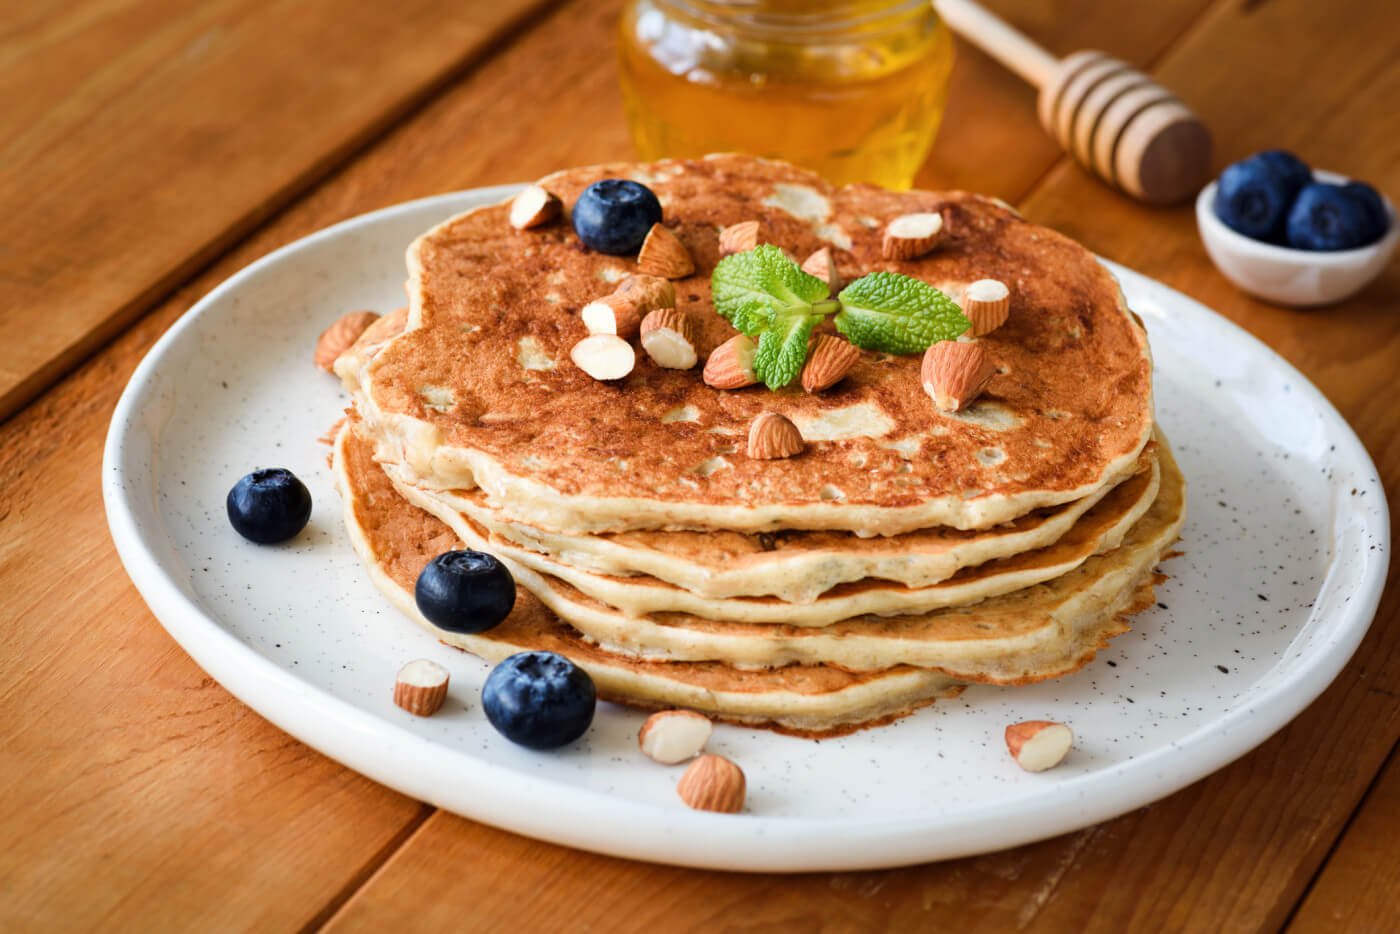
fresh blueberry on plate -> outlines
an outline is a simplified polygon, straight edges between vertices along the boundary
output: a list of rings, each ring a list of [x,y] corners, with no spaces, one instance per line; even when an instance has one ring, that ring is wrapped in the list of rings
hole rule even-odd
[[[472,550],[454,550],[435,556],[419,574],[415,587],[415,601],[421,613],[434,625],[451,632],[472,634],[484,632],[496,626],[508,616],[516,600],[516,585],[510,572],[494,555]]]
[[[1363,235],[1362,245],[1370,244],[1384,237],[1388,230],[1390,221],[1383,199],[1375,188],[1363,182],[1351,181],[1342,186],[1343,191],[1349,194],[1361,207],[1367,219],[1367,228]]]
[[[1357,199],[1342,186],[1323,182],[1316,182],[1308,185],[1300,192],[1288,216],[1287,225],[1287,237],[1289,245],[1298,249],[1317,251],[1336,251],[1352,249],[1362,245],[1370,228],[1370,223],[1365,209]]]
[[[1218,218],[1227,226],[1239,233],[1256,240],[1276,242],[1282,240],[1290,207],[1299,189],[1293,179],[1280,174],[1266,161],[1255,157],[1231,164],[1222,172],[1217,186],[1213,209]]]
[[[655,194],[644,185],[628,179],[603,179],[587,187],[579,196],[572,210],[572,224],[580,240],[589,248],[606,254],[625,255],[637,253],[652,226],[662,221],[662,207]]]
[[[228,518],[235,530],[246,539],[261,544],[270,544],[285,541],[295,536],[307,525],[312,509],[312,500],[308,489],[291,471],[284,468],[269,468],[257,470],[241,478],[228,493],[226,503]]]
[[[595,686],[587,673],[562,655],[546,651],[533,651],[512,655],[501,662],[489,674],[482,691],[483,708],[488,720],[501,734],[514,743],[536,750],[557,748],[576,740],[586,732],[593,719],[597,698]]]
[[[1248,158],[1261,162],[1269,167],[1289,185],[1294,194],[1314,180],[1311,168],[1297,156],[1285,150],[1275,149],[1262,151]]]

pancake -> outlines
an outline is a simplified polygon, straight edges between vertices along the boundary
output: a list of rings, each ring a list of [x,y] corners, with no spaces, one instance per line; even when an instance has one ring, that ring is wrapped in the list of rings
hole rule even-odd
[[[1109,487],[1071,504],[1037,511],[989,530],[959,530],[942,527],[917,530],[896,536],[862,537],[840,531],[786,531],[775,533],[745,533],[725,531],[642,531],[581,535],[544,530],[508,520],[489,505],[481,491],[422,491],[491,534],[493,538],[549,557],[580,570],[619,577],[646,575],[708,598],[771,596],[793,603],[809,603],[841,584],[872,579],[918,588],[940,583],[965,568],[1052,545],[1113,488]]]
[[[759,219],[767,238],[799,257],[829,245],[847,279],[879,268],[906,273],[952,290],[979,278],[999,278],[1012,288],[1012,310],[1006,325],[978,340],[999,369],[982,398],[961,414],[935,411],[919,385],[919,357],[866,353],[840,384],[825,393],[711,390],[694,371],[661,370],[642,354],[631,376],[611,384],[594,381],[570,363],[567,351],[587,334],[578,310],[636,268],[634,260],[585,251],[566,222],[522,233],[509,226],[505,204],[471,211],[428,231],[409,248],[409,328],[373,358],[346,356],[337,365],[374,437],[398,451],[414,482],[436,489],[481,489],[489,506],[513,522],[573,534],[690,527],[752,533],[791,529],[834,529],[873,537],[938,526],[977,530],[1091,496],[1132,473],[1152,427],[1151,366],[1144,331],[1127,310],[1115,279],[1086,249],[1053,231],[1025,222],[999,202],[964,193],[888,192],[866,185],[837,189],[796,168],[741,156],[600,166],[555,173],[541,182],[569,204],[587,184],[604,177],[631,176],[651,185],[696,262],[698,273],[677,283],[679,305],[697,320],[701,357],[735,332],[710,305],[709,274],[717,260],[717,230],[732,222]],[[949,231],[944,246],[920,260],[886,261],[879,256],[882,227],[892,217],[916,211],[942,211]],[[765,410],[786,414],[809,441],[805,454],[777,465],[738,455],[751,419]]]
[[[719,660],[742,668],[778,668],[792,664],[827,664],[862,673],[902,665],[936,668],[965,682],[1024,684],[1069,674],[1088,662],[1109,638],[1127,631],[1126,617],[1151,605],[1157,567],[1179,535],[1185,512],[1185,480],[1165,444],[1160,447],[1161,482],[1159,495],[1116,550],[1091,558],[1061,577],[970,606],[901,617],[861,617],[821,628],[714,621],[670,612],[632,619],[565,584],[501,556],[520,584],[589,639],[614,651],[646,659]]]
[[[542,530],[509,521],[489,505],[481,491],[431,490],[414,483],[418,494],[439,501],[432,511],[444,517],[441,507],[459,511],[476,532],[458,530],[506,549],[527,549],[553,560],[542,564],[528,555],[516,554],[516,560],[579,585],[585,592],[635,615],[661,608],[697,612],[695,604],[678,607],[610,599],[606,594],[618,582],[591,580],[598,574],[615,577],[647,575],[707,598],[771,595],[790,603],[809,603],[843,582],[865,582],[845,590],[872,590],[883,579],[918,589],[946,580],[959,570],[1051,545],[1116,487],[1108,487],[1075,503],[1036,512],[988,530],[922,529],[896,536],[864,537],[845,532],[807,531],[749,534],[723,531],[643,531],[582,535]],[[366,334],[349,354],[355,372],[406,325],[406,308],[383,320],[377,334]],[[970,601],[949,594],[928,604],[895,601],[885,609],[868,603],[850,608],[852,613],[918,610]],[[397,447],[379,443],[375,456],[401,484],[416,476],[397,455]],[[1151,447],[1140,456],[1138,474],[1150,469]],[[1128,522],[1130,526],[1155,494],[1154,485]],[[792,622],[792,617],[759,618],[744,621]]]
[[[864,615],[886,616],[927,612],[946,607],[967,605],[1047,581],[1072,571],[1093,555],[1115,548],[1157,497],[1159,473],[1155,458],[1149,458],[1143,471],[1118,486],[1088,512],[1060,540],[1044,548],[970,568],[941,583],[923,588],[911,588],[872,579],[840,585],[811,602],[793,603],[774,598],[714,598],[698,595],[647,576],[619,577],[596,574],[509,543],[421,489],[400,482],[395,485],[408,500],[445,521],[469,546],[509,559],[630,617],[669,612],[740,623],[777,623],[798,626],[822,627]]]
[[[905,666],[861,675],[825,666],[791,666],[776,672],[746,672],[715,662],[676,663],[641,661],[591,645],[553,615],[529,591],[521,590],[509,618],[490,632],[478,636],[450,633],[435,627],[419,614],[412,593],[419,572],[433,556],[459,546],[449,527],[403,500],[374,460],[372,447],[343,428],[334,443],[333,464],[350,538],[375,584],[401,612],[445,642],[494,663],[520,651],[545,650],[563,654],[588,671],[603,699],[646,708],[686,707],[729,722],[771,727],[807,736],[839,735],[861,727],[886,723],[943,697],[955,696],[962,687],[942,673]]]

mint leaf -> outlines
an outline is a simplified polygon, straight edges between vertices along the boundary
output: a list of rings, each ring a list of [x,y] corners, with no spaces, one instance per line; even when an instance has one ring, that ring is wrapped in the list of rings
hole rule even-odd
[[[867,350],[895,354],[919,353],[938,341],[955,339],[971,326],[956,303],[943,293],[920,280],[890,272],[876,272],[865,276],[845,287],[838,296],[842,309],[833,320],[837,329],[857,346]]]
[[[738,330],[752,337],[758,336],[781,316],[811,314],[813,304],[827,298],[829,289],[823,281],[806,273],[779,248],[765,243],[752,250],[724,257],[717,265],[712,275],[712,297],[716,310]]]
[[[791,383],[801,372],[808,354],[808,342],[814,328],[825,315],[814,314],[788,313],[777,316],[769,327],[762,332],[753,361],[754,373],[771,389],[778,389]]]

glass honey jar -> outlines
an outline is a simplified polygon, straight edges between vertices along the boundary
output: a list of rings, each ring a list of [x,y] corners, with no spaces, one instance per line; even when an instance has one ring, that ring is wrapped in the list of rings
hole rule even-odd
[[[633,136],[641,158],[691,157],[713,152],[736,151],[784,159],[817,171],[833,183],[867,181],[894,188],[908,188],[929,150],[943,114],[953,53],[950,35],[926,0],[636,0],[623,12],[619,50],[622,87]]]

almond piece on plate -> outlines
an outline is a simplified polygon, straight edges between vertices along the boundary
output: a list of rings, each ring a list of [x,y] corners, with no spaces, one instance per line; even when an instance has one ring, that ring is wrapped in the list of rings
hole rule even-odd
[[[655,713],[646,720],[640,730],[638,737],[640,748],[645,755],[661,764],[672,765],[691,759],[703,752],[713,730],[713,725],[709,719],[698,713],[686,710],[667,710]]]
[[[677,784],[677,793],[685,804],[693,809],[732,814],[742,810],[745,798],[746,784],[744,773],[735,763],[719,755],[707,754],[695,760],[687,769]]]
[[[729,339],[714,350],[707,360],[702,377],[705,384],[718,389],[736,389],[755,384],[758,380],[753,368],[753,359],[756,349],[754,341],[742,333]]]
[[[831,335],[821,335],[816,337],[801,374],[801,382],[805,391],[812,393],[823,391],[841,380],[861,356],[861,351],[847,340]]]
[[[407,663],[398,671],[393,698],[396,705],[417,716],[429,717],[441,707],[448,692],[449,672],[444,666],[430,660],[420,659]]]
[[[640,341],[645,352],[658,366],[669,369],[688,370],[695,366],[698,360],[695,348],[696,338],[695,326],[687,313],[674,308],[663,308],[650,311],[640,325]]]
[[[719,234],[719,251],[721,256],[753,250],[757,246],[760,232],[760,226],[758,220],[749,220],[725,227]]]
[[[996,370],[981,346],[974,342],[942,341],[930,346],[924,356],[921,368],[921,380],[924,388],[939,409],[946,412],[959,411],[972,402],[986,387]]]
[[[674,232],[660,224],[654,224],[643,243],[638,258],[638,268],[642,273],[669,279],[685,278],[695,272],[694,263],[686,247]]]
[[[618,336],[601,334],[585,338],[572,348],[570,355],[574,363],[587,374],[597,380],[604,381],[621,379],[631,373],[635,365],[635,351],[627,341]]]
[[[882,254],[885,259],[896,260],[905,260],[917,258],[931,252],[942,237],[944,222],[941,213],[916,213],[899,216],[886,224],[882,245]]]
[[[644,311],[636,295],[618,291],[589,303],[580,310],[580,317],[591,335],[614,335],[628,340],[638,333]]]
[[[543,225],[559,217],[562,212],[562,203],[557,196],[538,185],[530,185],[519,192],[512,200],[509,215],[509,223],[518,230],[528,229]]]
[[[344,314],[318,336],[313,358],[316,367],[327,372],[333,372],[334,361],[358,340],[380,316],[373,311],[358,311]]]
[[[973,282],[963,292],[963,312],[971,323],[970,334],[975,337],[981,337],[997,329],[1007,320],[1009,314],[1010,294],[1009,289],[1002,281],[991,279],[984,279]]]
[[[676,294],[674,285],[664,277],[642,274],[634,274],[622,279],[614,293],[634,297],[644,313],[660,308],[677,307]]]
[[[834,296],[842,287],[843,283],[829,247],[824,247],[811,254],[801,265],[801,270],[827,283],[830,293]]]
[[[765,411],[755,418],[751,424],[748,435],[747,454],[751,459],[781,459],[791,457],[802,452],[805,445],[799,430],[794,423],[780,414]]]
[[[1032,772],[1044,771],[1062,763],[1073,745],[1073,734],[1069,727],[1061,723],[1050,721],[1027,721],[1006,726],[1005,741],[1011,755],[1024,770]]]

